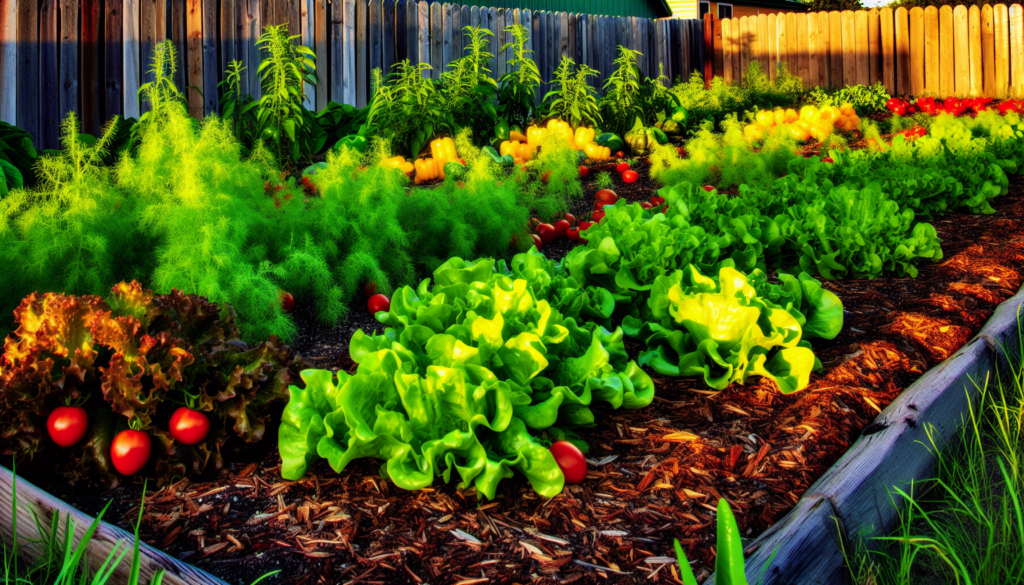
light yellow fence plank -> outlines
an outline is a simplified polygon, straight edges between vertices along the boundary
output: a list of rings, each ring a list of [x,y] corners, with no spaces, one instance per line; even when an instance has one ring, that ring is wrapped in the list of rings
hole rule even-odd
[[[982,40],[981,17],[980,8],[976,5],[969,7],[968,14],[968,19],[969,37],[968,42],[970,70],[970,95],[974,97],[981,96],[983,89],[982,54]]]
[[[843,81],[844,85],[853,85],[857,84],[857,59],[856,36],[856,28],[854,12],[847,10],[841,12],[842,20],[842,29]]]
[[[830,50],[830,86],[834,88],[841,88],[844,84],[844,76],[843,53],[842,30],[843,32],[841,12],[836,11],[832,11],[828,13],[829,15],[829,32],[831,41]]]
[[[920,7],[914,7],[909,12],[910,58],[910,85],[911,93],[915,96],[921,95],[924,91],[925,85],[925,44],[924,21],[924,10]]]
[[[810,77],[808,31],[807,14],[799,13],[794,16],[796,30],[797,48],[797,73],[803,83],[804,87],[812,87],[813,83]]]
[[[895,38],[893,9],[886,7],[880,11],[880,29],[882,56],[882,80],[887,92],[892,95],[897,91],[895,80],[896,67],[895,60]]]
[[[876,7],[867,12],[868,18],[868,25],[869,35],[868,39],[869,47],[869,82],[873,84],[882,81],[881,41],[880,40],[880,12]]]
[[[939,48],[939,12],[937,7],[931,6],[924,9],[925,57],[925,93],[938,94],[940,89]]]
[[[739,32],[739,52],[740,70],[737,77],[742,80],[746,77],[749,67],[750,55],[752,47],[752,41],[749,26],[749,17],[741,17],[739,20],[740,25]]]
[[[955,72],[953,20],[953,11],[951,6],[941,6],[939,11],[940,29],[939,37],[940,47],[940,93],[943,98],[955,94]]]
[[[769,55],[770,59],[769,68],[769,76],[772,81],[776,78],[776,65],[779,61],[779,32],[776,14],[768,14],[769,48]]]
[[[898,94],[908,95],[912,93],[911,85],[910,62],[909,20],[908,12],[905,8],[901,7],[896,9],[894,13],[895,29],[895,45],[897,88]]]
[[[953,11],[954,37],[954,61],[955,85],[954,92],[959,98],[969,95],[970,87],[969,42],[968,11],[966,6],[961,5],[955,7]]]
[[[991,96],[996,92],[995,73],[995,36],[993,10],[991,5],[986,5],[981,8],[981,31],[983,82],[982,92],[986,96]]]
[[[819,61],[820,51],[819,46],[818,21],[816,13],[809,13],[806,20],[807,26],[807,32],[808,74],[811,86],[826,86],[820,79]]]
[[[769,34],[769,22],[768,15],[761,13],[758,17],[758,28],[759,42],[761,50],[761,54],[759,59],[763,71],[767,71],[771,62],[771,42]]]
[[[1014,4],[1009,7],[1010,53],[1010,94],[1015,97],[1019,97],[1024,91],[1024,12],[1020,4]]]
[[[1009,40],[1009,18],[1007,5],[1000,4],[995,6],[993,12],[995,31],[995,86],[994,97],[1004,98],[1008,95],[1010,75]]]
[[[816,14],[818,26],[819,38],[819,85],[823,87],[830,87],[832,84],[830,73],[830,54],[831,40],[829,18],[829,14],[823,11]]]
[[[869,84],[869,37],[867,12],[863,10],[854,12],[855,37],[856,63],[856,78],[858,84],[865,85]]]

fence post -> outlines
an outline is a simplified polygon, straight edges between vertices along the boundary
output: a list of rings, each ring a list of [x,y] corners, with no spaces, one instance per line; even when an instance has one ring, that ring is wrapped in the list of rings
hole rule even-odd
[[[703,65],[704,73],[705,89],[710,90],[713,76],[714,50],[713,38],[714,22],[714,16],[709,12],[704,14],[703,27],[704,55],[704,61]]]

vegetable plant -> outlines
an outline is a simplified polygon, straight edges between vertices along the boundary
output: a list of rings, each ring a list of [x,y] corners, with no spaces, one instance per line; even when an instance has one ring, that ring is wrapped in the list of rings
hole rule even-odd
[[[407,59],[393,65],[393,71],[385,77],[379,70],[374,70],[372,75],[373,97],[365,123],[361,133],[368,136],[377,136],[387,141],[391,147],[415,157],[434,135],[444,132],[454,133],[456,125],[451,110],[447,107],[443,94],[425,74],[431,67],[426,63],[414,64]]]
[[[287,399],[287,385],[296,378],[301,363],[275,337],[251,348],[239,340],[231,307],[220,307],[199,297],[173,292],[168,295],[157,295],[134,283],[119,283],[108,298],[50,293],[28,296],[16,310],[18,329],[6,339],[0,362],[0,418],[6,431],[1,445],[4,453],[31,460],[46,448],[48,432],[59,431],[58,444],[71,443],[81,424],[89,425],[75,463],[80,474],[95,474],[112,486],[121,480],[112,470],[129,475],[144,468],[162,484],[181,476],[223,466],[222,456],[232,442],[253,443],[262,439],[268,421]],[[209,433],[204,440],[188,443],[176,441],[176,429],[168,429],[174,405],[185,404],[208,419]],[[89,413],[84,421],[62,409],[70,400]],[[68,425],[48,425],[54,412]]]
[[[598,126],[603,122],[596,98],[596,92],[587,79],[600,73],[585,64],[577,66],[573,60],[564,56],[553,74],[554,79],[550,84],[557,86],[543,97],[543,110],[546,116],[560,119],[570,123],[574,127],[584,124],[590,126]]]
[[[470,128],[476,142],[483,142],[492,132],[497,119],[497,114],[493,105],[498,85],[491,77],[491,73],[487,66],[488,62],[494,56],[486,50],[491,44],[492,31],[479,27],[466,26],[463,30],[466,41],[465,55],[451,62],[441,78],[442,94],[456,128]]]
[[[462,486],[475,486],[483,497],[494,498],[499,481],[519,469],[539,494],[550,497],[560,492],[566,480],[546,444],[564,439],[584,447],[571,430],[595,423],[590,407],[595,399],[615,407],[640,408],[653,401],[653,381],[626,356],[621,330],[611,331],[581,319],[590,314],[609,316],[615,307],[611,296],[583,287],[544,257],[534,253],[516,255],[511,270],[486,258],[470,263],[454,257],[434,271],[433,281],[397,290],[387,314],[379,317],[389,327],[382,335],[368,336],[358,331],[351,340],[350,353],[359,366],[356,374],[304,371],[305,390],[293,386],[279,436],[283,477],[298,480],[315,460],[325,458],[339,473],[351,460],[367,456],[385,460],[380,471],[405,490],[430,486],[438,476],[449,482],[456,473]]]
[[[313,116],[303,105],[305,99],[304,88],[305,83],[315,85],[315,55],[311,49],[295,42],[301,35],[288,36],[288,24],[266,26],[256,44],[267,56],[256,70],[261,82],[262,98],[243,106],[241,115],[256,109],[256,132],[258,137],[270,146],[280,165],[287,160],[294,162],[307,155],[318,152],[323,146],[326,137]]]
[[[536,115],[535,95],[542,80],[536,63],[532,57],[534,52],[526,47],[529,37],[527,27],[520,25],[512,25],[505,28],[506,38],[512,39],[501,48],[501,52],[510,51],[511,58],[508,62],[506,71],[502,72],[498,83],[497,110],[498,117],[510,124],[525,127]]]
[[[619,45],[618,56],[613,62],[615,69],[605,82],[604,88],[606,92],[600,101],[601,117],[604,129],[621,135],[632,128],[634,122],[638,117],[643,118],[644,111],[641,100],[640,73],[637,60],[642,53]]]

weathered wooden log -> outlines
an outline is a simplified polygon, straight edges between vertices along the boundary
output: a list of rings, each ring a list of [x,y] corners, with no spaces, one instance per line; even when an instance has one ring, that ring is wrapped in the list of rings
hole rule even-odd
[[[81,512],[22,478],[17,478],[17,512],[12,511],[14,483],[14,473],[0,465],[0,536],[9,545],[12,541],[12,529],[17,522],[19,550],[28,558],[37,558],[43,553],[35,518],[47,531],[52,525],[52,517],[60,514],[59,533],[51,536],[63,543],[67,516],[71,518],[73,525],[73,547],[78,544],[95,518]],[[164,570],[163,583],[169,585],[227,585],[223,581],[172,557],[142,542],[140,546],[140,584],[147,585],[158,570]],[[110,583],[126,583],[130,572],[134,535],[101,520],[88,545],[85,557],[94,571],[100,567],[112,550],[128,550],[115,572]]]
[[[1006,367],[1007,356],[1020,358],[1019,312],[1024,304],[1024,289],[1001,304],[979,334],[951,357],[926,373],[897,397],[868,427],[836,464],[814,483],[790,512],[747,547],[747,578],[752,583],[756,583],[769,559],[774,555],[763,581],[764,585],[800,584],[805,585],[829,585],[845,582],[848,573],[843,553],[851,555],[858,541],[871,545],[866,539],[889,533],[893,527],[902,498],[892,491],[895,485],[909,492],[910,483],[930,476],[935,460],[932,448],[941,449],[967,416],[969,400],[973,403],[996,367]],[[704,585],[715,585],[713,576]]]

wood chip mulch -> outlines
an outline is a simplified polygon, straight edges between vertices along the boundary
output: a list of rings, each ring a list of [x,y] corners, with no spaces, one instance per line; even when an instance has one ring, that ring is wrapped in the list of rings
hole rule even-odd
[[[376,462],[361,459],[339,475],[321,461],[301,482],[282,481],[276,451],[256,463],[236,466],[227,479],[199,484],[186,479],[147,496],[142,535],[148,542],[231,583],[247,584],[267,571],[281,569],[287,583],[437,584],[586,583],[679,583],[671,539],[680,538],[700,580],[710,575],[714,561],[716,500],[729,500],[745,536],[753,538],[782,517],[896,396],[924,372],[955,352],[984,324],[999,303],[1015,294],[1024,279],[1024,178],[1011,177],[1011,194],[996,201],[996,216],[951,215],[933,222],[944,241],[945,260],[923,267],[918,278],[826,282],[847,307],[844,331],[835,341],[814,343],[825,368],[805,391],[785,397],[769,382],[712,393],[693,380],[656,377],[657,395],[651,407],[632,412],[597,409],[598,427],[583,435],[591,447],[588,480],[549,500],[536,495],[521,476],[502,482],[496,501],[478,500],[476,492],[438,483],[431,489],[407,492],[380,478]],[[118,500],[107,519],[129,528],[138,514],[139,485],[106,494]],[[71,502],[87,489],[58,494]],[[82,508],[103,504],[92,498]]]

